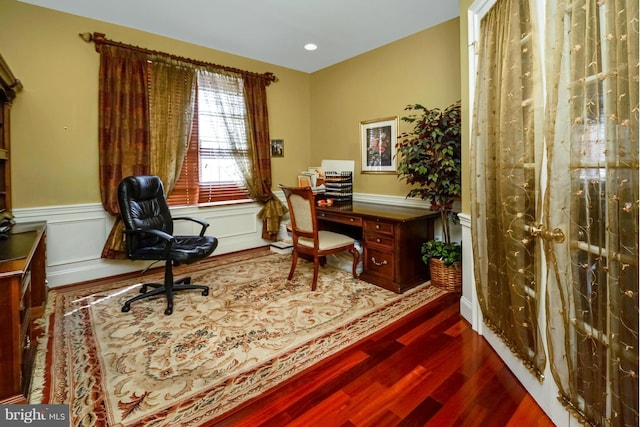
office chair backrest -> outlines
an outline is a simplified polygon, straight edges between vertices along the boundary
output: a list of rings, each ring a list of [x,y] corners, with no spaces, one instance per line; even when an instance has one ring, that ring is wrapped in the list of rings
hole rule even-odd
[[[123,222],[126,230],[143,229],[151,229],[160,230],[173,235],[173,223],[170,211],[165,196],[162,182],[158,176],[129,176],[121,181],[118,188],[118,201]],[[145,246],[152,246],[160,242],[159,238],[149,235],[140,238],[133,235],[125,239],[128,253],[132,253],[135,249]]]

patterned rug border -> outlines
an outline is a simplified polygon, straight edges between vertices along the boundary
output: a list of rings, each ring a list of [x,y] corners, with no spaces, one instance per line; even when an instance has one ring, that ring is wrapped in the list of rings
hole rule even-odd
[[[171,414],[172,419],[168,421],[171,425],[196,425],[215,419],[267,390],[277,386],[312,366],[391,324],[405,316],[436,300],[447,292],[431,286],[427,282],[411,289],[403,294],[342,326],[324,333],[292,349],[239,373],[234,377],[212,387],[195,393],[186,399],[165,407],[161,410],[133,422],[137,425],[164,425],[163,421]],[[64,303],[55,305],[57,300],[61,301],[70,294],[88,293],[96,289],[107,291],[132,283],[136,278],[127,278],[108,284],[100,284],[79,289],[61,290],[51,290],[43,322],[48,321],[49,327],[42,325],[46,332],[38,344],[39,348],[37,354],[31,392],[31,403],[38,403],[50,394],[51,378],[46,371],[46,367],[55,367],[51,358],[55,357],[52,337],[56,329],[63,326],[56,324],[56,310],[63,310]],[[274,255],[274,252],[266,251],[209,261],[189,270],[190,274],[228,264]],[[162,277],[162,273],[158,272],[141,276],[147,281]],[[67,372],[48,372],[52,375],[65,376]],[[63,400],[64,396],[54,396],[55,399]],[[91,324],[87,310],[87,323]],[[178,268],[175,275],[180,275]]]

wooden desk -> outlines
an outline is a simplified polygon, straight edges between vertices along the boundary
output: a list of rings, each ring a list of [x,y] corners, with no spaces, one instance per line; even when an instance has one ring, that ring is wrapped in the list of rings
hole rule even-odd
[[[424,209],[359,202],[353,202],[346,204],[336,204],[330,207],[316,207],[316,214],[320,228],[344,233],[362,241],[363,249],[363,269],[361,279],[397,293],[401,293],[429,279],[429,268],[421,261],[421,247],[424,242],[434,238],[434,221],[439,217],[439,213]]]
[[[3,342],[0,349],[0,403],[26,403],[32,373],[36,347],[35,334],[32,325],[32,320],[42,315],[47,297],[45,263],[45,240],[46,222],[34,222],[30,223],[17,224],[13,227],[8,238],[0,241],[0,323],[3,333]]]

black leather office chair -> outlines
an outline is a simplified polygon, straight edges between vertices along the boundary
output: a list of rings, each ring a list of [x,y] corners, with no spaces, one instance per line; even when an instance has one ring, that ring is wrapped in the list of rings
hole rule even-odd
[[[173,313],[173,294],[177,291],[195,289],[201,290],[203,296],[208,295],[209,287],[191,284],[191,277],[186,277],[174,282],[172,265],[189,264],[207,257],[215,250],[218,244],[217,238],[203,235],[209,224],[197,218],[185,217],[172,218],[166,199],[162,182],[157,176],[131,176],[123,179],[118,188],[118,202],[125,229],[125,241],[127,257],[132,260],[165,260],[164,283],[147,283],[142,285],[141,294],[126,301],[122,308],[122,312],[128,312],[132,302],[164,293],[167,300],[166,316]],[[176,220],[186,220],[198,223],[202,227],[199,236],[173,236],[173,225]],[[147,293],[147,287],[155,288]]]

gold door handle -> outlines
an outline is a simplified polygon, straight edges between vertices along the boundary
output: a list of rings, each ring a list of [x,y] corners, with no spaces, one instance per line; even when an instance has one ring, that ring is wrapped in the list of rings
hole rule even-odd
[[[558,243],[563,243],[565,239],[565,235],[563,231],[559,228],[555,228],[552,230],[548,229],[542,224],[537,225],[533,223],[529,225],[529,231],[532,237],[540,237],[548,241],[552,240]]]

